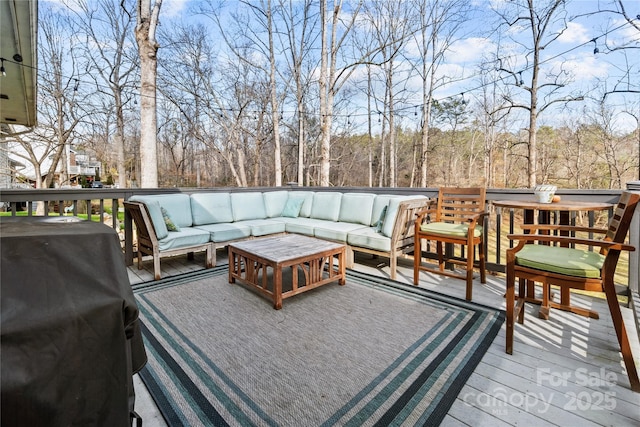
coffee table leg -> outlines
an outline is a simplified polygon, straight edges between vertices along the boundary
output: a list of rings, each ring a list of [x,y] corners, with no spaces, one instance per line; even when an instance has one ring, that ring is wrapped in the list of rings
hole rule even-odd
[[[346,283],[346,275],[345,254],[345,250],[343,247],[343,250],[339,253],[338,257],[338,261],[339,265],[338,267],[341,277],[338,284],[344,286]]]
[[[274,268],[274,281],[273,286],[274,290],[273,293],[274,307],[277,311],[282,308],[282,266],[278,266]]]
[[[228,274],[228,279],[229,283],[235,283],[235,279],[234,275],[236,268],[236,254],[231,250],[233,249],[229,248],[229,255],[228,259],[229,263]]]

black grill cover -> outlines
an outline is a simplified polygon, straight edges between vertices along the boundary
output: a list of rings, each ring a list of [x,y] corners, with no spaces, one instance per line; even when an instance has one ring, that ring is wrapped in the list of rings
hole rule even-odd
[[[145,365],[146,357],[137,322],[138,310],[130,285],[118,237],[114,230],[104,224],[63,217],[46,218],[4,218],[0,220],[1,344],[1,426],[128,426],[134,399],[132,375]]]

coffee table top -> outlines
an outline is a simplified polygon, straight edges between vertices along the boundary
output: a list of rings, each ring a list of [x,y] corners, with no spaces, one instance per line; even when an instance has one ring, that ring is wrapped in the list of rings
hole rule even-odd
[[[289,234],[282,236],[268,237],[242,241],[229,244],[229,246],[242,251],[250,253],[270,261],[278,263],[297,258],[311,256],[322,252],[335,250],[346,246],[343,244],[319,239],[307,236],[295,234]]]

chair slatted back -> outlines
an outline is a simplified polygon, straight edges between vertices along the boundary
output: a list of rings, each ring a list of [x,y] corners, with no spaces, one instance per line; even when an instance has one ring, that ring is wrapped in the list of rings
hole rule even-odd
[[[636,207],[640,199],[640,194],[624,191],[621,195],[612,217],[608,225],[608,229],[604,239],[610,241],[620,243],[624,242],[631,223],[631,220],[636,209]]]
[[[450,187],[441,187],[439,191],[435,221],[439,222],[458,223],[468,223],[469,219],[485,211],[486,189],[482,187],[454,188]]]

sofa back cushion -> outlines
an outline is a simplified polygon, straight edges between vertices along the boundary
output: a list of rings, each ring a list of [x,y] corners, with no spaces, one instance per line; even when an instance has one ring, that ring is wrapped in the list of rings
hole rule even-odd
[[[388,208],[389,202],[392,198],[396,198],[400,196],[388,195],[376,195],[373,204],[371,221],[369,225],[373,227],[377,226],[379,221],[382,220],[381,227],[384,222],[386,216],[386,211]],[[382,216],[384,209],[385,216]]]
[[[262,192],[244,192],[240,193],[231,193],[231,203],[234,221],[238,221],[258,219],[263,219],[267,218],[264,200]]]
[[[150,201],[145,203],[148,212],[151,220],[158,240],[163,239],[168,236],[168,229],[162,213],[162,209],[160,205],[157,201]]]
[[[341,203],[342,193],[336,192],[316,192],[313,197],[313,202],[311,208],[311,213],[310,218],[332,221],[338,221]]]
[[[420,198],[428,199],[424,196],[405,196],[397,197],[390,199],[387,210],[382,229],[382,234],[388,237],[392,237],[394,227],[400,204],[404,201],[415,199],[422,199]]]
[[[230,193],[226,192],[214,193],[195,193],[191,195],[191,206],[193,221],[193,225],[202,225],[233,222],[233,215],[231,205]]]
[[[375,197],[373,194],[357,193],[344,193],[341,199],[339,215],[339,221],[365,225],[365,226],[369,226],[371,222],[373,204]]]
[[[298,216],[301,217],[309,218],[311,214],[311,210],[313,202],[313,197],[315,193],[310,191],[289,191],[289,198],[293,198],[297,199],[300,198],[304,199],[304,201],[299,212]]]
[[[176,226],[181,227],[189,227],[193,225],[190,198],[189,194],[177,193],[172,194],[152,195],[135,196],[131,197],[130,201],[138,201],[146,204],[156,202],[163,208],[166,210]],[[155,220],[154,222],[154,227],[156,227]]]
[[[287,201],[289,196],[289,191],[268,191],[263,193],[264,202],[265,206],[266,214],[268,218],[279,217],[281,216],[285,205]]]

